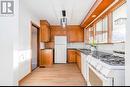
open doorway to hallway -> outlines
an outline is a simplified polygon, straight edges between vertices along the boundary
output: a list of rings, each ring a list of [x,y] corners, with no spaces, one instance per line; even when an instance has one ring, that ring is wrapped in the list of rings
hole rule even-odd
[[[32,71],[38,67],[39,65],[39,26],[38,26],[33,23],[31,23],[31,46],[32,52],[31,57],[32,55],[31,62],[31,71]]]

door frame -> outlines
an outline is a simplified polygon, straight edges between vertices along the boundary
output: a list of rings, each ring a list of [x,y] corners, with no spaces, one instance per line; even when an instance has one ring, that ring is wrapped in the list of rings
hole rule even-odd
[[[30,72],[31,72],[37,68],[38,66],[39,68],[39,64],[40,54],[40,40],[39,36],[40,32],[40,27],[36,24],[31,21],[30,26],[31,26],[30,37],[30,45],[31,47],[30,48],[32,49],[32,37],[31,39],[32,33],[31,34],[32,30],[32,27],[35,27],[37,30],[37,67],[36,68],[32,70],[32,50],[31,51],[30,65]]]

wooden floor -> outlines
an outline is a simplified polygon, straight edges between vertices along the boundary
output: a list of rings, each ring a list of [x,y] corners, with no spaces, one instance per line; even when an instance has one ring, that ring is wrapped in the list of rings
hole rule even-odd
[[[81,74],[76,64],[54,64],[52,68],[38,68],[35,70],[29,75],[21,81],[20,82],[20,86],[86,86],[86,83]]]

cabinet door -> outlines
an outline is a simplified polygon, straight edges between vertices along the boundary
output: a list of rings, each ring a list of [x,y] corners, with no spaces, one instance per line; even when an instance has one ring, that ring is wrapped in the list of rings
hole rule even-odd
[[[81,62],[80,55],[77,55],[77,61],[79,69],[81,70]]]
[[[76,51],[74,50],[68,50],[68,63],[76,63]]]
[[[52,65],[53,63],[53,50],[51,49],[47,49],[45,50],[41,50],[41,54],[40,63],[40,67],[47,67]]]
[[[50,40],[50,32],[51,34],[50,30],[49,23],[48,25],[45,21],[41,21],[40,24],[40,40],[43,42],[49,42]]]
[[[62,29],[62,27],[58,26],[51,26],[51,41],[54,42],[54,37],[57,36],[66,36],[67,32],[66,33],[66,29]]]
[[[81,70],[81,56],[79,51],[77,51],[77,65],[80,70]]]
[[[77,65],[79,69],[79,58],[78,54],[76,54],[77,61]]]
[[[68,41],[71,42],[83,42],[84,40],[84,30],[78,26],[73,26],[66,28],[68,29],[67,31],[68,33],[67,32],[68,37]]]

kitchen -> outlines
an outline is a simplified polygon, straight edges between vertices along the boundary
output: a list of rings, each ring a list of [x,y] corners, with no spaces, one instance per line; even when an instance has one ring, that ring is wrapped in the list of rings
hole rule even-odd
[[[19,40],[18,38],[19,45],[18,54],[19,58],[18,62],[18,85],[21,86],[125,86],[125,64],[126,58],[125,54],[126,32],[127,10],[127,0],[88,0],[90,1],[82,0],[51,0],[53,1],[47,0],[36,0],[32,1],[28,0],[21,0],[19,8],[20,9],[19,20]]]
[[[66,23],[69,21],[67,11],[63,10],[59,13],[61,13],[63,17],[59,18],[60,20],[60,24],[62,25],[53,25],[48,22],[48,20],[40,20],[39,40],[38,44],[40,44],[38,53],[39,57],[37,60],[37,68],[31,71],[32,73],[37,71],[38,66],[39,67],[43,69],[53,69],[53,66],[57,65],[57,67],[62,65],[63,64],[75,64],[80,72],[85,82],[84,87],[87,83],[88,86],[121,86],[125,85],[125,37],[126,21],[127,17],[126,10],[126,2],[125,0],[115,1],[111,0],[107,2],[107,0],[97,0],[93,5],[80,25],[70,25]],[[26,85],[30,85],[28,83],[29,77],[26,84],[26,77],[21,80],[20,84]],[[60,84],[60,82],[55,85],[66,85],[64,84],[66,83]],[[71,85],[77,85],[74,83],[72,84],[68,84]],[[121,31],[121,33],[119,29],[123,29]],[[64,69],[65,65],[62,69]],[[33,77],[30,76],[32,79]],[[50,85],[52,85],[51,82]],[[44,84],[47,85],[49,84]]]

